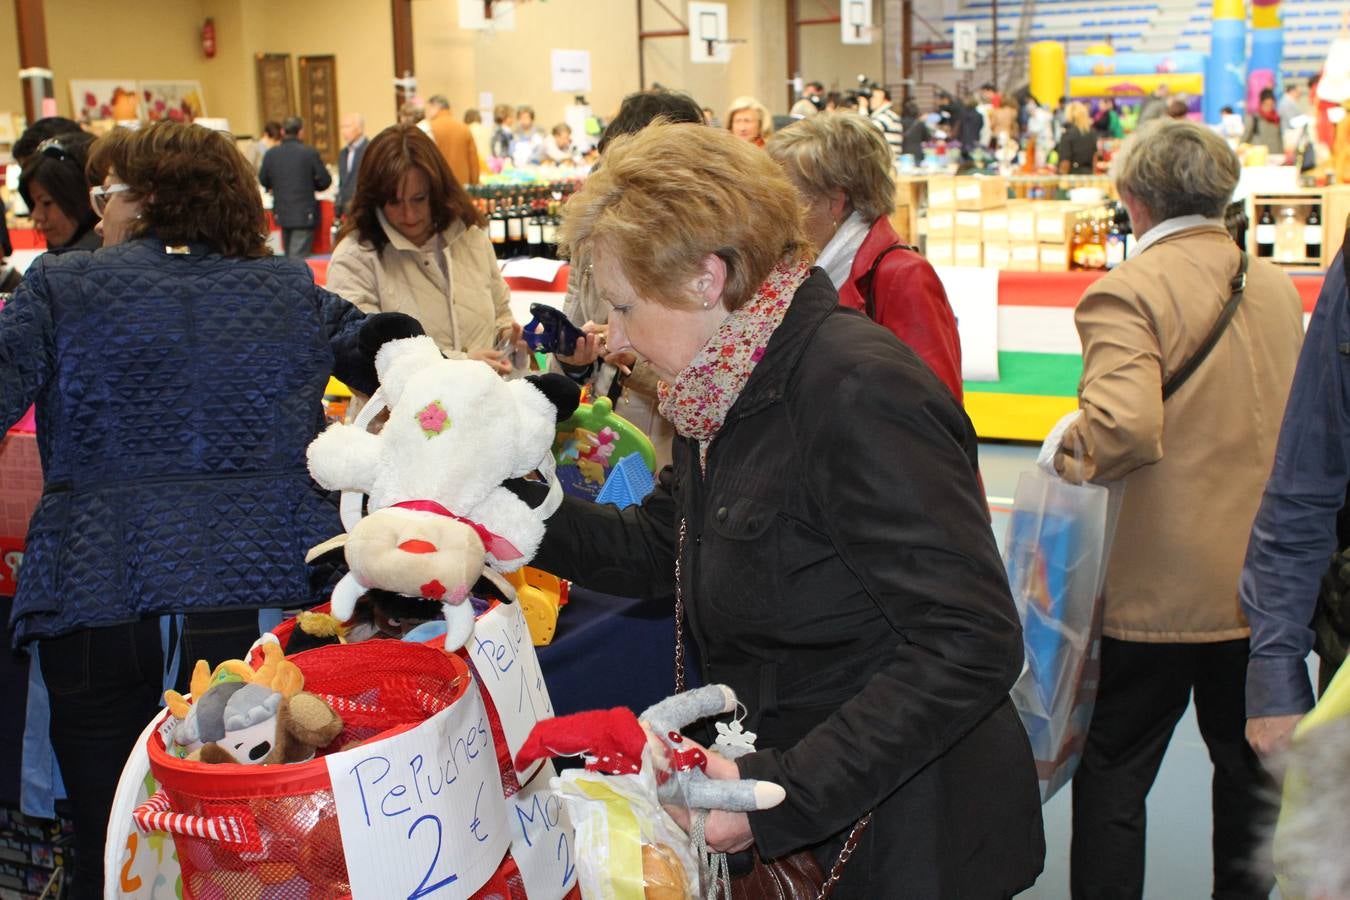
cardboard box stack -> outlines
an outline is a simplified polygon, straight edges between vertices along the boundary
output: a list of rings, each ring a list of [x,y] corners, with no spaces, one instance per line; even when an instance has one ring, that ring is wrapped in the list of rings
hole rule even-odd
[[[1001,211],[1007,204],[1007,180],[999,177],[969,176],[933,176],[928,179],[928,187],[925,254],[933,265],[978,266],[990,264],[986,257],[985,219],[993,211]],[[996,248],[993,259],[998,260],[1000,254]]]
[[[926,236],[925,253],[933,265],[980,266],[1015,271],[1068,271],[1071,267],[1075,223],[1087,207],[1067,201],[1039,200],[1007,200],[1008,184],[1005,178],[977,176],[935,176],[928,179],[928,207],[926,219],[920,220],[917,230]]]

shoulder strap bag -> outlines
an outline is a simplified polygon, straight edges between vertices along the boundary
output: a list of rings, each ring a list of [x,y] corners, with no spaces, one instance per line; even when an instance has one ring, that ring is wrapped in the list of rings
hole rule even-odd
[[[709,867],[711,874],[707,897],[727,896],[731,900],[762,900],[767,897],[782,900],[829,900],[872,815],[870,810],[854,825],[827,877],[811,850],[803,850],[772,860],[764,860],[752,845],[753,867],[748,873],[734,877],[728,876],[724,854],[709,853],[702,841],[702,815],[695,818],[691,832],[697,847],[704,855],[714,857]],[[679,524],[675,573],[676,585],[675,626],[675,689],[678,694],[685,690],[685,676],[683,640],[684,604],[682,581],[682,564],[687,526],[683,517]]]
[[[1211,330],[1202,343],[1188,360],[1173,373],[1162,386],[1162,394],[1164,402],[1177,391],[1197,370],[1214,348],[1228,327],[1244,297],[1249,259],[1248,255],[1244,250],[1241,254],[1238,272],[1230,284],[1231,294]]]
[[[875,279],[881,263],[887,255],[896,250],[907,250],[918,252],[916,248],[902,243],[895,243],[882,250],[874,260],[865,277],[866,281],[864,298],[865,308],[865,313],[870,320],[876,321],[875,306]]]

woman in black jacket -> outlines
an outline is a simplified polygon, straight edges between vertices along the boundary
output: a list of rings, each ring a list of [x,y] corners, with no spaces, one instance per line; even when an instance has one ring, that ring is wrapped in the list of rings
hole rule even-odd
[[[633,596],[676,596],[677,613],[698,649],[703,680],[730,684],[750,712],[745,728],[758,735],[758,749],[733,764],[712,755],[710,774],[775,781],[787,790],[782,805],[748,814],[713,811],[706,820],[706,840],[715,851],[755,850],[768,859],[809,848],[828,872],[858,820],[872,812],[835,897],[1005,898],[1032,884],[1041,868],[1044,848],[1035,771],[1025,733],[1006,695],[1022,666],[1021,632],[977,481],[976,436],[957,403],[919,358],[889,332],[841,305],[828,277],[808,265],[796,191],[768,156],[716,129],[663,123],[613,142],[602,167],[569,202],[562,236],[571,248],[591,251],[596,288],[610,306],[608,343],[643,354],[663,379],[661,410],[675,425],[674,460],[645,504],[624,510],[568,499],[554,516],[534,564],[596,589]]]
[[[1087,109],[1083,103],[1075,101],[1069,104],[1066,110],[1066,128],[1057,146],[1059,158],[1059,170],[1061,174],[1082,175],[1090,175],[1095,173],[1096,162],[1098,151],[1098,137]]]

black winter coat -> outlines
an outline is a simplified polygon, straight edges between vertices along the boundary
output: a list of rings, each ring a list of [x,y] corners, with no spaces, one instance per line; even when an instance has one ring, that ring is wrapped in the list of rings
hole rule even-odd
[[[843,877],[836,897],[999,898],[1030,886],[1043,866],[1044,842],[1035,769],[1025,734],[1007,695],[1023,664],[1021,630],[977,482],[976,438],[967,416],[922,361],[896,337],[840,304],[828,278],[817,269],[797,292],[789,311],[709,450],[706,475],[699,472],[696,443],[677,436],[673,464],[645,504],[622,511],[569,498],[553,517],[535,564],[595,589],[633,596],[670,595],[680,520],[687,524],[682,567],[689,631],[698,644],[704,681],[729,683],[749,710],[748,730],[758,733],[760,750],[739,760],[742,774],[781,783],[789,798],[778,808],[749,815],[757,849],[769,858],[812,846],[828,871],[846,834],[864,811],[876,813]]]
[[[327,189],[331,184],[332,178],[316,150],[295,138],[287,138],[265,153],[259,172],[259,183],[273,194],[273,216],[278,227],[288,229],[316,227],[318,220],[318,205],[314,192]]]

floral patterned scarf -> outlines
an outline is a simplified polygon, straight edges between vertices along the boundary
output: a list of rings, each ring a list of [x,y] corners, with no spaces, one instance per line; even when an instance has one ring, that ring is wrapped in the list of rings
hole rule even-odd
[[[804,259],[788,257],[777,264],[748,303],[729,315],[714,334],[672,384],[662,382],[658,388],[660,413],[673,424],[677,432],[698,441],[701,467],[706,471],[707,449],[764,353],[771,336],[781,323],[797,290],[808,276],[810,265]]]

